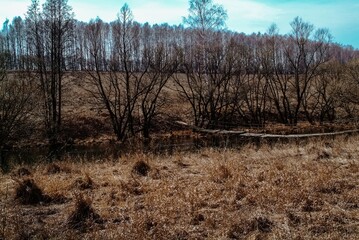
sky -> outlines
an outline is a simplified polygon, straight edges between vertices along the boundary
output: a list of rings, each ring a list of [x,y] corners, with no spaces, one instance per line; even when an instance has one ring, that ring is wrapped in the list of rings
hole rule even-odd
[[[359,49],[359,0],[213,0],[214,3],[222,5],[228,12],[227,28],[232,31],[243,32],[247,34],[256,33],[260,32],[264,34],[272,23],[276,23],[282,35],[290,32],[290,22],[297,16],[301,17],[304,21],[312,23],[317,28],[328,28],[333,36],[333,41],[345,45],[352,45],[354,48]],[[115,20],[120,9],[126,2],[129,6],[137,22],[155,24],[168,23],[171,25],[177,25],[182,23],[182,17],[188,16],[188,9],[189,5],[188,0],[82,0],[68,0],[68,4],[73,7],[76,19],[84,21],[87,21],[98,16],[103,20],[109,22]],[[24,17],[31,0],[0,0],[0,21],[4,22],[6,18],[12,20],[14,16],[19,16]],[[46,0],[39,0],[42,3]]]

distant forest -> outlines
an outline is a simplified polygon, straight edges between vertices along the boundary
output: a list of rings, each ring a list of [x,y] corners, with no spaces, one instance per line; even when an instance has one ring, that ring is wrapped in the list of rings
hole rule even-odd
[[[4,22],[0,35],[0,146],[4,145],[15,137],[25,122],[33,121],[34,106],[41,109],[41,123],[50,143],[61,142],[63,100],[65,80],[71,76],[81,78],[95,100],[106,110],[114,133],[120,142],[141,133],[144,138],[149,138],[153,121],[167,108],[169,84],[176,94],[175,98],[188,105],[189,119],[194,125],[207,128],[234,128],[246,125],[264,126],[272,122],[295,125],[301,120],[312,124],[336,121],[340,119],[354,119],[358,116],[359,90],[359,51],[349,46],[343,46],[333,42],[329,29],[317,28],[299,17],[294,18],[290,24],[292,31],[285,35],[280,35],[275,24],[268,27],[268,32],[248,35],[226,30],[225,25],[227,14],[225,9],[209,0],[189,0],[189,16],[184,18],[183,25],[173,26],[167,24],[153,25],[134,21],[130,7],[126,4],[122,7],[114,21],[107,23],[98,18],[85,22],[76,20],[67,0],[47,0],[41,7],[38,0],[31,0],[25,19],[18,17]]]

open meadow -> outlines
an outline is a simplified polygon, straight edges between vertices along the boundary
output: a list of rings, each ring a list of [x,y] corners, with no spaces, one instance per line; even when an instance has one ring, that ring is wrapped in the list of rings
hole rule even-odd
[[[219,149],[207,148],[194,152],[157,155],[149,154],[129,154],[116,158],[100,159],[90,163],[84,159],[67,159],[60,162],[46,163],[17,167],[11,173],[0,175],[0,238],[5,239],[356,239],[359,235],[359,139],[356,135],[331,139],[314,139],[304,143],[300,143],[249,145],[236,149]]]
[[[180,240],[191,239],[318,239],[359,240],[359,48],[342,39],[355,38],[358,24],[355,6],[342,1],[229,1],[189,0],[188,16],[181,16],[182,22],[151,21],[151,14],[162,17],[183,14],[179,1],[132,1],[135,11],[125,2],[121,8],[111,1],[76,1],[60,0],[18,0],[8,2],[1,10],[11,13],[12,8],[25,11],[10,21],[7,17],[0,30],[0,239],[131,239],[135,240],[148,239]],[[243,16],[253,25],[248,33],[244,28],[244,22],[238,19],[227,26],[226,20],[236,19],[234,15]],[[77,17],[87,12],[94,15],[82,19]],[[139,6],[148,20],[134,18],[142,15]],[[299,15],[320,21],[308,22]],[[284,17],[278,25],[272,21]],[[119,11],[111,17],[110,9]],[[100,19],[101,13],[106,13],[106,19]],[[325,7],[313,2],[325,2]]]

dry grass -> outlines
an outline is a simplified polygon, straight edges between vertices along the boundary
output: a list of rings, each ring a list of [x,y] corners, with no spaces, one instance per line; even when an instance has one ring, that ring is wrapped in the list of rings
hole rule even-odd
[[[34,239],[226,239],[359,239],[359,137],[351,137],[332,140],[316,140],[306,144],[292,144],[264,145],[259,148],[249,145],[239,150],[226,150],[204,149],[197,153],[191,153],[161,156],[137,154],[129,155],[101,163],[80,163],[71,159],[51,165],[39,165],[30,168],[31,178],[45,196],[65,196],[68,201],[53,201],[46,204],[24,205],[15,200],[17,183],[12,174],[0,175],[0,238],[7,239],[29,238]]]

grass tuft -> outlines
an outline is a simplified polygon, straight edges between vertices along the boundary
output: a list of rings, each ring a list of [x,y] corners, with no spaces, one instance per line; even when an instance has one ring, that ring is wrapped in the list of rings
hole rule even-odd
[[[32,175],[29,169],[28,169],[24,167],[21,167],[17,169],[13,174],[13,176],[18,177],[24,177]]]
[[[247,235],[256,230],[256,226],[254,221],[244,220],[239,223],[235,224],[232,225],[227,234],[228,238],[233,239],[240,239]]]
[[[273,226],[274,226],[273,222],[268,219],[269,218],[263,217],[258,217],[257,219],[256,217],[256,222],[258,230],[262,232],[267,233],[271,232]]]
[[[74,183],[73,186],[76,187],[81,190],[92,189],[93,189],[95,185],[93,180],[92,179],[87,172],[86,174],[85,172],[85,176],[80,178],[77,178]]]
[[[121,188],[126,192],[136,196],[143,195],[145,192],[141,183],[135,180],[132,180],[126,183],[121,181],[120,184],[121,184]]]
[[[200,225],[200,223],[205,221],[205,216],[202,214],[199,214],[195,215],[191,221],[191,224],[194,225]]]
[[[260,217],[250,220],[244,220],[239,223],[235,224],[232,225],[227,234],[227,237],[231,239],[241,239],[246,236],[257,230],[262,233],[269,233],[271,232],[274,225],[272,221],[265,217]]]
[[[70,215],[68,219],[68,224],[71,228],[81,230],[85,230],[89,223],[96,222],[100,222],[102,221],[100,216],[96,213],[92,207],[92,201],[88,198],[84,198],[81,194],[76,196],[76,200],[74,209],[73,211]]]
[[[15,190],[15,199],[20,201],[20,203],[27,205],[33,205],[38,204],[42,202],[46,202],[51,201],[49,197],[43,194],[43,192],[37,185],[34,181],[33,179],[25,179],[22,181],[17,180],[17,184],[18,184]]]
[[[227,166],[223,165],[220,165],[216,171],[214,178],[214,181],[218,183],[223,183],[227,181],[228,179],[232,178],[232,174],[230,170]]]
[[[290,222],[291,226],[295,226],[293,227],[300,225],[301,221],[301,218],[297,215],[295,213],[289,212],[288,211],[287,216],[289,220],[289,224]]]
[[[58,164],[53,163],[49,165],[48,166],[46,172],[49,174],[56,174],[61,172],[61,170],[60,166],[56,165]]]
[[[308,197],[305,201],[303,206],[302,209],[305,212],[316,212],[321,211],[322,207],[323,204],[321,200],[316,200],[316,199],[314,200],[309,198]]]
[[[147,176],[149,172],[151,169],[151,167],[145,162],[141,160],[135,163],[133,167],[132,172],[137,174],[141,176]]]
[[[324,149],[318,153],[318,155],[316,159],[319,160],[326,160],[331,158],[333,154],[332,153],[331,149],[327,148]]]
[[[57,174],[63,172],[69,172],[69,170],[68,169],[64,169],[57,164],[55,163],[51,163],[51,164],[47,166],[46,173],[49,174]]]

